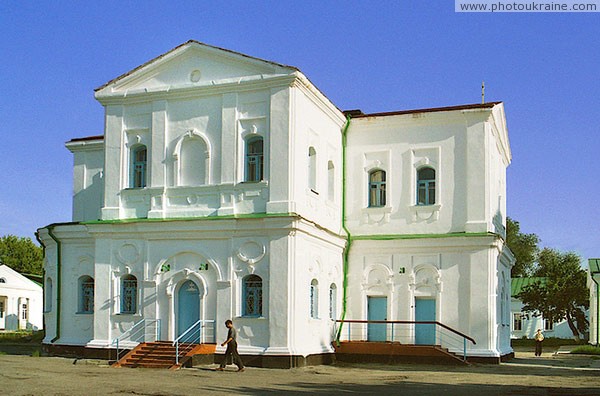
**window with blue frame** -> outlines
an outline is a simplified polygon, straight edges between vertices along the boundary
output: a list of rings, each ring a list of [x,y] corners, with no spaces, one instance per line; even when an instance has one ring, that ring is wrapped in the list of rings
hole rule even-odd
[[[245,181],[253,182],[258,181],[262,181],[264,177],[264,143],[262,137],[254,137],[247,140],[246,144]]]
[[[147,149],[145,145],[140,145],[134,147],[131,152],[131,161],[132,165],[131,169],[131,173],[130,188],[142,188],[146,187],[147,183],[146,179],[147,175]]]
[[[242,315],[249,317],[258,317],[262,316],[262,278],[256,275],[249,275],[242,279],[244,280],[242,285],[244,301]]]
[[[122,278],[121,291],[121,306],[120,312],[126,314],[132,314],[136,313],[137,309],[137,280],[135,276],[131,275],[127,275]]]
[[[315,278],[311,281],[310,290],[310,314],[311,318],[316,319],[318,318],[318,282]]]
[[[425,167],[417,170],[417,194],[416,201],[417,205],[434,205],[436,202],[436,193],[435,170],[429,167]]]
[[[386,205],[386,172],[382,170],[375,170],[369,173],[369,198],[368,207],[382,207]]]
[[[79,306],[78,313],[94,313],[94,279],[89,276],[84,276],[79,279]]]

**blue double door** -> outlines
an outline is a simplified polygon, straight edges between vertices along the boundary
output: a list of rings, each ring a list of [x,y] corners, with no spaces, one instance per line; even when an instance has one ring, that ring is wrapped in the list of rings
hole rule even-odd
[[[422,321],[436,321],[436,299],[416,298],[415,301],[415,321],[419,322]],[[436,345],[436,328],[435,324],[415,324],[415,343],[418,345]]]

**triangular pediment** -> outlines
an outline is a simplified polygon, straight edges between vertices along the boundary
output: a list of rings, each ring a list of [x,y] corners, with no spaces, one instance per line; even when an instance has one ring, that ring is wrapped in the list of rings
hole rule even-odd
[[[0,291],[3,289],[9,289],[32,290],[40,290],[41,292],[41,287],[34,282],[29,279],[6,265],[0,264],[0,278],[4,279],[4,282],[0,282]]]
[[[194,41],[189,41],[166,53],[112,80],[96,89],[96,97],[132,92],[170,90],[195,86],[212,85],[250,78],[256,76],[263,78],[270,76],[287,75],[297,72],[296,68],[264,60]]]

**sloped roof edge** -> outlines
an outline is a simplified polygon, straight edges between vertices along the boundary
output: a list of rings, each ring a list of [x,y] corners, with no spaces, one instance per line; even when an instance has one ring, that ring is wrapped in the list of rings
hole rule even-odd
[[[504,102],[498,101],[496,102],[491,102],[480,104],[470,104],[450,106],[442,107],[418,109],[394,111],[388,112],[371,113],[367,114],[358,114],[358,110],[352,110],[344,111],[344,114],[348,115],[352,118],[361,118],[372,117],[389,116],[410,114],[421,113],[440,112],[461,110],[482,109],[486,109],[491,108]]]
[[[253,60],[268,63],[279,67],[288,68],[298,71],[300,71],[297,67],[283,64],[255,57],[231,50],[216,46],[214,46],[195,40],[188,40],[187,42],[183,43],[160,55],[111,80],[102,85],[94,90],[95,92],[99,91],[112,84],[129,76],[155,62],[186,46],[193,44],[194,45],[198,45],[225,52]]]

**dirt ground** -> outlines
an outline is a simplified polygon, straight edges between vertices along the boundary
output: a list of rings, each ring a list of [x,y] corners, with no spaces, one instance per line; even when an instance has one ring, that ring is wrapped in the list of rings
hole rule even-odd
[[[518,352],[511,362],[498,365],[477,364],[469,366],[412,365],[346,364],[300,368],[288,370],[263,369],[250,367],[243,373],[235,373],[235,366],[229,366],[225,372],[212,371],[216,365],[197,367],[175,371],[148,369],[109,368],[104,362],[51,357],[34,357],[23,355],[0,355],[0,395],[216,395],[220,394],[241,395],[322,395],[329,394],[360,395],[377,394],[430,395],[600,395],[600,361],[587,356],[545,354],[540,358],[535,358],[531,352]]]

